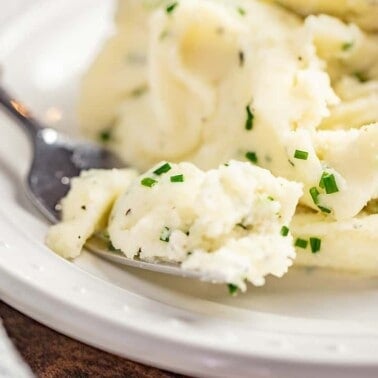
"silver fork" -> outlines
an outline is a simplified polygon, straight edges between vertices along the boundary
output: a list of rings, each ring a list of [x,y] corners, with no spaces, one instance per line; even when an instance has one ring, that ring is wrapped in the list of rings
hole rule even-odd
[[[34,152],[32,162],[27,178],[27,195],[36,208],[52,223],[57,223],[60,218],[58,206],[59,202],[65,195],[69,189],[69,178],[79,175],[81,170],[93,168],[117,168],[126,166],[109,151],[96,144],[71,138],[51,128],[42,126],[40,122],[34,118],[25,106],[19,101],[10,96],[0,85],[0,105],[7,110],[9,114],[15,118],[27,134],[33,146]],[[108,250],[105,241],[100,237],[95,236],[87,242],[86,247],[93,252],[108,260],[121,264],[157,272],[209,281],[217,281],[216,277],[204,276],[197,272],[182,270],[178,264],[158,263],[145,262],[138,259],[130,259],[123,255]]]

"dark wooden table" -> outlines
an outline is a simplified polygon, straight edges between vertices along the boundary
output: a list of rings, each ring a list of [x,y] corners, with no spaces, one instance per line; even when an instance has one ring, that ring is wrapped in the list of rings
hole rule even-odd
[[[115,378],[119,377],[136,378],[142,377],[155,378],[164,378],[183,377],[175,374],[166,372],[130,361],[101,351],[83,344],[60,334],[23,315],[0,301],[0,315],[10,338],[24,359],[38,377],[55,378],[66,377],[75,378],[110,377]]]

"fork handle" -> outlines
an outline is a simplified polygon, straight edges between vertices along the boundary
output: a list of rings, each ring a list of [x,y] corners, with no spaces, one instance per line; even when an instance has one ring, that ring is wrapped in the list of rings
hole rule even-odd
[[[11,96],[4,88],[0,86],[0,105],[7,110],[9,114],[19,121],[16,123],[21,126],[33,140],[37,137],[38,133],[44,128],[37,120],[33,118],[30,112],[22,103]]]

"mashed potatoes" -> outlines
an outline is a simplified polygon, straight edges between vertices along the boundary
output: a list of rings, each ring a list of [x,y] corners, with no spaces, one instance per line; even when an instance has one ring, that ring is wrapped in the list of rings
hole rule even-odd
[[[378,225],[378,214],[370,215],[363,213],[358,216],[351,219],[340,221],[336,221],[324,216],[305,212],[300,212],[295,216],[291,225],[291,229],[295,237],[295,243],[298,251],[296,261],[296,265],[303,266],[324,267],[376,276],[378,271],[377,235]],[[315,235],[321,242],[321,247],[318,253],[311,253],[310,238]]]
[[[298,255],[298,264],[322,266],[370,272],[377,266],[374,247],[378,241],[375,210],[365,206],[378,198],[378,35],[373,33],[376,29],[377,3],[363,0],[326,2],[318,1],[283,0],[279,2],[248,0],[121,0],[116,19],[116,33],[109,40],[83,79],[79,110],[82,128],[86,134],[104,142],[130,164],[144,171],[160,161],[191,162],[205,171],[215,168],[231,159],[249,161],[269,170],[273,175],[301,183],[304,189],[299,203],[305,212],[297,212],[292,224]],[[156,215],[157,207],[151,207],[149,212],[141,204],[150,202],[152,193],[160,193],[157,186],[148,191],[134,183],[130,190],[116,206],[109,226],[116,246],[132,257],[172,259],[194,269],[228,264],[224,249],[233,253],[235,258],[249,249],[259,249],[258,235],[245,239],[245,245],[226,237],[216,247],[206,248],[197,233],[185,235],[175,190],[184,190],[186,186],[166,186],[166,196],[172,195],[175,210]],[[190,165],[175,166],[186,171],[198,187],[182,197],[182,204],[195,209],[191,195],[201,196],[200,183],[207,174]],[[162,244],[155,235],[167,226],[171,232],[170,218],[180,230],[177,244]],[[134,215],[119,223],[131,196],[139,207]],[[240,264],[227,279],[240,284]],[[265,273],[258,276],[251,273],[247,278],[254,283],[262,282]],[[209,185],[208,197],[219,195],[219,186]],[[199,209],[188,224],[195,224],[204,216]],[[234,210],[219,215],[221,221],[227,222]],[[274,254],[276,244],[280,239],[276,232],[270,248]],[[209,174],[221,176],[227,169],[222,168]],[[310,15],[304,19],[289,10],[288,6],[300,15]],[[280,273],[288,268],[283,259]],[[208,224],[201,223],[205,236]],[[286,252],[287,237],[281,245]],[[219,235],[228,235],[230,231],[223,230]],[[240,191],[245,183],[239,179]],[[186,257],[188,250],[190,244],[190,258]],[[266,272],[274,272],[270,265]],[[174,229],[172,243],[176,241]]]
[[[46,244],[57,253],[66,258],[74,258],[78,256],[88,238],[98,231],[102,231],[106,228],[108,221],[108,216],[114,202],[126,189],[131,182],[137,175],[135,171],[130,169],[118,170],[91,170],[82,172],[80,176],[72,179],[69,194],[61,201],[62,211],[62,222],[51,227],[46,238]]]
[[[352,165],[344,159],[350,147],[357,155],[369,147],[378,117],[377,77],[378,73],[378,37],[364,33],[356,25],[349,25],[329,16],[312,16],[303,21],[278,6],[255,1],[187,0],[164,2],[123,0],[120,4],[117,20],[118,32],[108,43],[84,79],[80,110],[83,128],[88,133],[96,137],[105,126],[109,134],[109,145],[128,162],[143,170],[161,160],[190,161],[207,170],[231,158],[243,160],[250,151],[256,155],[258,164],[275,174],[303,183],[305,188],[301,203],[316,210],[323,209],[337,219],[347,219],[357,215],[378,189],[375,181],[366,189],[366,182],[356,172],[361,166],[368,175],[375,176],[375,151]],[[364,134],[366,130],[372,135],[368,138],[350,136],[343,152],[333,150],[341,129],[363,128],[357,133]],[[323,173],[333,174],[338,191],[329,193],[318,187]],[[310,190],[321,192],[315,202]],[[296,151],[304,152],[305,159],[296,157]]]
[[[288,227],[302,192],[301,185],[281,178],[276,178],[269,172],[248,163],[231,161],[217,169],[204,172],[189,163],[171,164],[162,162],[129,184],[129,178],[133,176],[133,171],[112,172],[94,171],[74,180],[70,193],[62,203],[63,222],[51,228],[47,240],[50,247],[66,257],[75,257],[78,250],[70,245],[78,241],[77,235],[81,235],[81,243],[98,229],[98,216],[102,217],[109,208],[110,199],[119,194],[117,185],[112,184],[121,177],[124,192],[114,206],[108,224],[101,224],[100,229],[107,231],[113,248],[122,252],[129,258],[137,257],[143,260],[182,263],[182,269],[200,272],[205,276],[217,281],[232,284],[244,290],[246,280],[258,286],[264,284],[266,275],[270,274],[280,277],[287,272],[295,256],[292,236]],[[88,181],[96,180],[98,190],[88,190]],[[95,212],[96,218],[88,216],[92,208]],[[84,201],[89,193],[92,197],[90,202]],[[83,211],[83,202],[88,208]]]
[[[378,31],[378,2],[374,0],[297,0],[276,0],[275,3],[286,7],[302,15],[319,14],[326,13],[340,18],[344,20],[354,22],[358,25],[367,30]]]

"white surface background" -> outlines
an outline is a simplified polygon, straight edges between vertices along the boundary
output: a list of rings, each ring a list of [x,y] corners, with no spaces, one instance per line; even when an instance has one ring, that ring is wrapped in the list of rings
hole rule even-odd
[[[39,1],[27,0],[0,0],[1,11],[0,14],[0,25],[4,25],[7,22],[14,16],[21,11],[27,7],[31,6],[33,3],[37,3]]]
[[[26,8],[29,8],[35,6],[38,2],[39,4],[40,0],[0,0],[1,11],[0,14],[0,23],[7,22],[8,19],[11,18],[19,13],[24,12]]]

